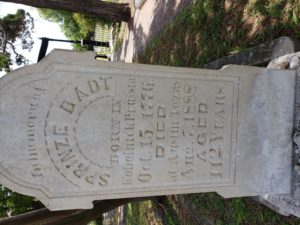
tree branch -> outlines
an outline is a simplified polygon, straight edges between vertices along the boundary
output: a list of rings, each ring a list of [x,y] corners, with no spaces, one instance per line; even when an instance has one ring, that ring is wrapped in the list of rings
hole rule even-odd
[[[7,41],[6,40],[6,44],[10,45],[11,49],[13,50],[14,54],[19,55],[16,51],[15,47],[11,42]]]
[[[7,40],[6,33],[3,27],[3,23],[1,19],[0,20],[0,32],[2,32],[3,36],[4,37],[0,37],[1,39],[1,47],[3,51],[3,54],[6,50],[6,44]]]
[[[15,46],[13,45],[14,44],[8,41],[6,41],[6,46],[8,43],[8,46],[9,44],[12,50],[15,55],[15,60],[18,65],[17,59],[18,61],[18,58],[24,58],[22,55],[17,52]]]

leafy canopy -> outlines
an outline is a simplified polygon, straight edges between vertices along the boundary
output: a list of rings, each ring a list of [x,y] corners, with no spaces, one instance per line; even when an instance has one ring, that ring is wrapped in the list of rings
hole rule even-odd
[[[58,10],[46,9],[38,9],[40,16],[47,20],[57,23],[58,23],[61,29],[64,33],[66,37],[72,40],[77,40],[89,38],[93,33],[96,25],[98,23],[106,23],[107,21],[105,20],[82,14],[77,13]]]
[[[0,186],[0,218],[2,218],[15,215],[26,212],[43,207],[43,206],[40,202],[36,201],[35,200],[34,198],[27,196],[22,195],[11,191],[11,190],[4,187],[5,186]]]
[[[9,14],[2,18],[0,18],[0,71],[4,70],[8,72],[10,71],[10,66],[14,64],[20,65],[29,63],[28,61],[19,51],[15,46],[20,45],[23,50],[31,51],[34,43],[31,34],[34,28],[34,21],[30,14],[19,8],[15,14]]]

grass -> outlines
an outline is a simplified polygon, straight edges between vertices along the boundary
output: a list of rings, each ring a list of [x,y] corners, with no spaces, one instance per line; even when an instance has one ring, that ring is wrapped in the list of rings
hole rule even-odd
[[[180,225],[178,217],[174,207],[168,199],[164,199],[163,203],[158,203],[158,201],[152,201],[150,200],[137,203],[130,203],[125,206],[125,225],[147,225],[151,224],[162,225]]]
[[[164,198],[163,202],[153,201],[150,200],[137,203],[130,203],[125,206],[125,225],[147,225],[151,224],[162,225],[199,225],[199,220],[202,225],[214,224],[215,225],[300,225],[300,219],[293,216],[287,217],[281,215],[249,198],[241,198],[225,199],[217,194],[215,193],[201,193],[199,194],[192,194],[180,196],[185,200],[180,203],[176,202],[172,196]]]
[[[162,223],[165,225],[181,225],[180,221],[178,217],[178,215],[176,211],[176,207],[169,198],[164,198],[162,202],[161,201],[160,206],[162,210]]]
[[[126,26],[124,22],[120,23],[117,23],[115,27],[115,36],[113,40],[114,45],[113,48],[113,52],[116,52],[122,47],[124,34],[125,30],[126,30],[125,27]]]
[[[204,194],[197,194],[187,195],[186,197],[195,207],[199,214],[206,217],[210,220],[217,225],[272,225],[300,225],[300,220],[293,216],[287,217],[281,215],[249,198],[243,198],[225,199],[218,195],[214,193],[206,193]]]
[[[170,24],[166,28],[159,36],[150,41],[146,48],[144,53],[136,57],[135,61],[141,63],[191,67],[200,67],[204,64],[219,58],[244,49],[284,35],[300,38],[300,7],[299,0],[199,0],[195,0],[192,6],[186,9]]]
[[[149,221],[153,216],[154,212],[154,210],[152,210],[152,203],[149,199],[149,201],[138,202],[130,203],[125,206],[125,225],[148,225],[150,224]]]

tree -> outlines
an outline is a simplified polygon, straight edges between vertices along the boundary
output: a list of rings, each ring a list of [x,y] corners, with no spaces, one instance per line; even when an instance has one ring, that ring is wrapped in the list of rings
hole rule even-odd
[[[27,64],[28,60],[24,56],[17,51],[15,44],[19,41],[21,46],[23,50],[31,50],[34,43],[32,39],[31,34],[34,28],[34,23],[33,19],[30,15],[23,10],[19,9],[15,14],[9,14],[4,17],[0,19],[0,71],[4,70],[9,73],[10,67],[14,63],[18,65]]]
[[[94,32],[96,24],[102,21],[94,18],[94,17],[87,15],[65,11],[60,10],[44,9],[38,9],[38,11],[41,17],[52,22],[58,23],[61,29],[64,33],[66,37],[72,40],[88,39],[90,35]]]
[[[3,69],[7,72],[11,71],[10,70],[10,65],[12,64],[11,62],[10,55],[6,53],[0,53],[0,71],[4,70]]]
[[[88,15],[60,10],[56,10],[40,8],[38,11],[40,16],[45,19],[49,21],[57,23],[60,26],[61,30],[68,39],[73,40],[90,40],[94,34],[96,25],[100,24],[104,26],[108,24],[112,26],[112,22],[106,19],[102,19],[93,17]],[[73,43],[73,48],[77,50],[93,50],[93,45],[82,45],[77,43]]]
[[[4,2],[10,2],[27,5],[39,8],[45,8],[68,11],[72,12],[76,12],[93,16],[105,18],[114,21],[121,21],[128,22],[130,18],[130,9],[128,3],[114,3],[97,0],[86,0],[84,1],[76,0],[22,0],[1,0]]]
[[[0,218],[5,217],[11,216],[37,209],[42,208],[43,206],[40,202],[31,197],[22,195],[12,191],[0,185]]]

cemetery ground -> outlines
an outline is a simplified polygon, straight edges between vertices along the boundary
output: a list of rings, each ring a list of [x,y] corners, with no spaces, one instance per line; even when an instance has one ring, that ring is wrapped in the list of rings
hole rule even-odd
[[[172,23],[171,23],[156,37],[151,40],[146,47],[145,51],[135,57],[134,61],[140,63],[192,67],[200,67],[204,64],[219,58],[265,42],[281,36],[288,36],[300,38],[300,7],[299,0],[228,0],[222,1],[212,0],[196,0],[192,5],[181,12]]]
[[[300,219],[292,216],[286,217],[279,214],[257,202],[250,198],[243,198],[225,199],[217,194],[215,193],[203,193],[199,194],[168,196],[165,198],[160,198],[137,203],[131,203],[125,206],[125,225],[147,225],[151,224],[156,225],[296,225],[300,224]]]
[[[222,1],[212,0],[196,0],[192,5],[186,8],[158,35],[149,42],[144,50],[134,57],[133,61],[137,63],[191,67],[201,67],[206,63],[222,57],[282,36],[288,36],[300,39],[300,5],[299,0],[228,0]],[[137,203],[132,203],[125,206],[125,225],[159,224],[178,225],[208,224],[227,225],[245,224],[268,225],[277,225],[300,224],[300,220],[292,216],[288,217],[282,216],[264,206],[250,198],[224,199],[215,193],[203,193],[186,195],[169,196],[159,201],[153,200]]]

